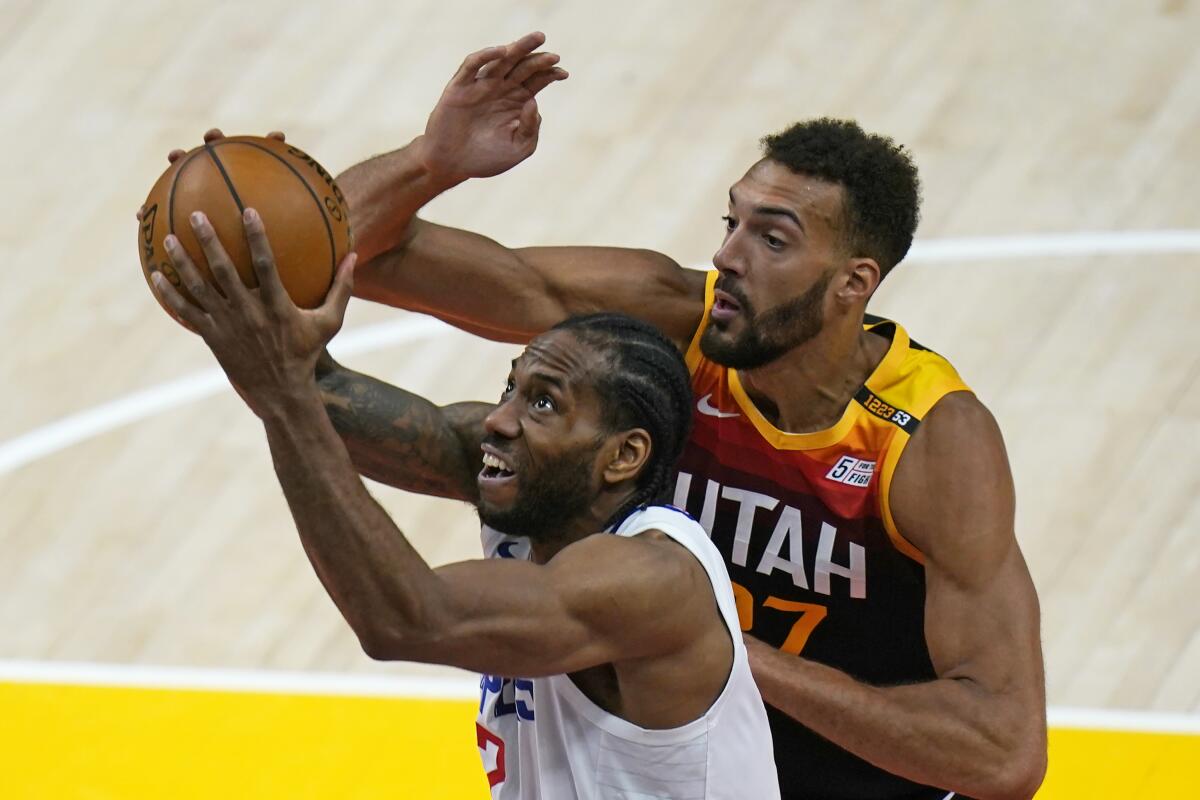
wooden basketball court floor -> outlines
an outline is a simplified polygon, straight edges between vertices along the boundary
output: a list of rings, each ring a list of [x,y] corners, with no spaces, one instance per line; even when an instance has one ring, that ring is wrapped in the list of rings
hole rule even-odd
[[[923,174],[925,202],[917,249],[881,289],[871,310],[900,319],[917,339],[947,355],[1001,420],[1018,482],[1018,532],[1041,597],[1052,723],[1051,774],[1041,798],[1198,796],[1200,678],[1200,350],[1194,332],[1200,320],[1200,10],[1194,2],[668,2],[224,2],[0,0],[0,112],[5,190],[0,197],[0,253],[8,267],[0,302],[0,381],[0,792],[1,797],[476,797],[484,795],[470,730],[472,678],[459,672],[368,661],[309,570],[275,482],[260,427],[222,382],[206,349],[161,313],[140,278],[133,214],[174,146],[194,146],[210,125],[245,134],[281,128],[335,172],[418,134],[442,86],[466,52],[542,28],[573,77],[545,93],[541,151],[509,175],[462,187],[431,205],[427,216],[517,244],[586,243],[651,247],[701,266],[718,245],[726,189],[755,158],[757,138],[804,116],[847,115],[910,146]],[[355,302],[339,345],[348,364],[444,401],[495,396],[513,348],[481,342],[416,316]],[[469,508],[377,488],[376,494],[433,563],[475,556],[477,531]]]

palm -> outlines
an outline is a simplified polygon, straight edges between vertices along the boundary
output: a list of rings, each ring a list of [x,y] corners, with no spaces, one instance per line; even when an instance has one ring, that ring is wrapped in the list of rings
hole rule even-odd
[[[531,155],[536,148],[539,127],[535,97],[523,86],[501,79],[489,78],[478,80],[469,87],[448,87],[429,119],[425,133],[431,142],[431,155],[441,163],[452,164],[454,172],[464,177],[490,177],[506,171]],[[532,103],[532,113],[525,108]]]
[[[530,156],[536,149],[540,124],[536,96],[545,86],[568,77],[565,71],[557,67],[558,55],[535,51],[545,40],[541,33],[532,33],[506,46],[487,48],[467,57],[447,86],[428,120],[424,140],[424,162],[433,174],[455,181],[476,177],[489,177],[506,171]]]

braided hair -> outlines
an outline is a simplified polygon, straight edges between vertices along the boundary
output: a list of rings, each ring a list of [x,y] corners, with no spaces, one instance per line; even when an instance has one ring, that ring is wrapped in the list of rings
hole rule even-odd
[[[606,357],[607,362],[599,372],[595,386],[600,398],[604,424],[611,431],[641,427],[651,435],[651,456],[636,479],[637,490],[606,523],[606,528],[619,523],[634,509],[665,500],[673,482],[675,467],[691,431],[693,400],[688,369],[678,348],[653,325],[619,313],[597,313],[570,317],[553,328],[557,330],[569,330],[582,342]]]

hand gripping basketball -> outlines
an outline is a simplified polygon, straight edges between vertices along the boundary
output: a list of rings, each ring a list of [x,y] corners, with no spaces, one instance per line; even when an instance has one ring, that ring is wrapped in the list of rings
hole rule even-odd
[[[242,216],[257,288],[248,288],[241,279],[210,221],[200,212],[192,213],[189,223],[209,265],[214,283],[206,282],[191,257],[172,233],[164,243],[171,262],[192,299],[190,303],[160,271],[152,274],[153,287],[166,307],[204,340],[235,387],[256,414],[264,418],[273,414],[299,392],[311,388],[316,362],[325,347],[341,327],[352,290],[356,254],[349,253],[339,265],[331,288],[322,305],[310,310],[296,306],[281,282],[262,220],[254,209],[248,207]]]

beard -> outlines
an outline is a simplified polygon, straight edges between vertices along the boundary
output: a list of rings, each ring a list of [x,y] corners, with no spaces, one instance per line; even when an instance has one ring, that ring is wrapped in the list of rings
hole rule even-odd
[[[562,454],[544,461],[536,468],[527,466],[518,472],[520,482],[516,497],[511,507],[504,509],[489,507],[482,500],[475,506],[481,522],[497,531],[538,541],[551,541],[565,533],[570,523],[589,507],[595,496],[591,475],[594,457],[599,447],[599,441],[596,447]]]
[[[822,302],[833,273],[830,269],[800,296],[760,314],[756,313],[742,290],[722,275],[715,286],[735,298],[745,319],[745,329],[737,337],[729,337],[710,319],[699,342],[702,353],[716,364],[735,369],[753,369],[767,365],[791,350],[814,338],[823,328],[824,322]]]

